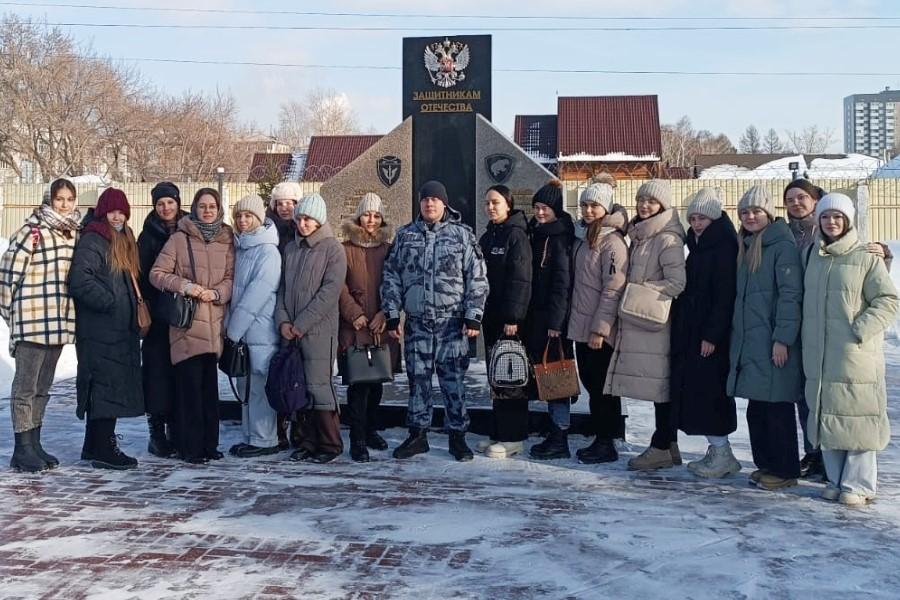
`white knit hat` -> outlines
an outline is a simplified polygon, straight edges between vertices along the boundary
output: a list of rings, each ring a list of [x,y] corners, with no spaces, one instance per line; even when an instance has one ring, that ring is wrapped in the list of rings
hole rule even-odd
[[[636,198],[647,197],[656,199],[662,206],[664,211],[671,208],[671,203],[672,193],[670,185],[666,180],[654,179],[648,181],[641,185],[636,194]]]
[[[319,194],[314,192],[305,196],[298,202],[293,214],[295,220],[304,215],[316,221],[321,225],[325,223],[327,218],[326,205],[324,198]]]
[[[773,200],[765,188],[759,185],[754,185],[745,192],[738,203],[738,213],[742,210],[754,207],[761,208],[769,215],[770,219],[774,219],[774,204]]]
[[[833,193],[825,194],[818,202],[816,206],[816,217],[817,221],[825,211],[832,210],[838,211],[846,216],[851,226],[855,223],[856,210],[852,199],[841,193]]]
[[[260,224],[264,223],[265,219],[265,204],[263,199],[257,194],[251,194],[242,198],[233,206],[232,213],[233,218],[236,220],[238,213],[243,212],[249,212],[255,215],[258,219]]]
[[[367,192],[362,198],[356,210],[354,219],[358,221],[363,214],[370,211],[379,213],[383,218],[383,203],[381,197],[375,193],[371,192]]]
[[[581,194],[579,202],[583,205],[588,204],[600,204],[605,210],[608,213],[613,202],[614,194],[614,190],[612,186],[607,183],[593,183],[584,189]]]
[[[712,220],[718,220],[722,215],[722,208],[721,203],[713,189],[703,187],[690,197],[691,199],[686,212],[688,218],[694,214],[699,214],[707,217]]]
[[[279,183],[273,187],[270,196],[270,209],[275,210],[278,200],[289,200],[298,201],[303,195],[302,189],[299,183],[291,181],[285,181]]]

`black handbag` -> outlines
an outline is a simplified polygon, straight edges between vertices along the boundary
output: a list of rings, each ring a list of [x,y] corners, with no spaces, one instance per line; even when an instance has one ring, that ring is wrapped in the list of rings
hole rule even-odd
[[[189,297],[179,292],[161,292],[158,298],[159,313],[164,316],[166,321],[170,326],[181,329],[189,329],[192,325],[193,320],[197,307],[197,302],[195,298]],[[189,237],[185,234],[187,241],[187,245],[193,280],[196,281],[195,261]]]
[[[247,377],[250,371],[250,362],[249,349],[246,343],[242,340],[235,342],[232,341],[226,336],[223,343],[223,350],[218,362],[219,369],[225,374],[230,377]]]
[[[391,354],[389,347],[382,345],[367,345],[361,346],[354,344],[345,351],[342,373],[342,385],[350,385],[366,383],[383,383],[393,381]]]

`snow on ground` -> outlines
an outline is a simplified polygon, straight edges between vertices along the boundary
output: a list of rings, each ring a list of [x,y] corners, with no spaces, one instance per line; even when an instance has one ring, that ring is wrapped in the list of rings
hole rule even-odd
[[[775,159],[753,169],[732,165],[718,165],[707,168],[699,175],[698,179],[744,179],[748,180],[771,179],[785,179],[791,176],[790,164],[796,162],[798,166],[798,172],[814,179],[864,179],[873,175],[883,162],[879,159],[859,154],[850,154],[843,158],[826,159],[822,158],[813,159],[808,165],[803,154]]]

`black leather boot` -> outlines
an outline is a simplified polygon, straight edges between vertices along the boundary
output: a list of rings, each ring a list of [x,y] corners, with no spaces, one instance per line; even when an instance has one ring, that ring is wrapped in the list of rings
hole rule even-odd
[[[350,453],[351,459],[355,462],[370,462],[370,457],[366,442],[357,440],[352,440],[350,446]]]
[[[614,462],[618,460],[618,453],[612,440],[596,437],[593,443],[587,447],[579,450],[576,453],[579,462],[583,464],[596,464],[601,463]]]
[[[473,460],[473,453],[466,443],[465,432],[457,431],[451,431],[449,434],[449,452],[457,461],[464,462]]]
[[[21,472],[34,473],[46,470],[50,468],[47,462],[44,461],[38,453],[34,442],[36,429],[31,430],[14,434],[15,445],[13,454],[10,463],[11,467]]]
[[[427,430],[416,428],[410,428],[408,438],[395,449],[393,453],[394,458],[401,459],[407,459],[418,454],[427,453],[430,449],[427,438]]]
[[[571,456],[568,444],[568,432],[562,430],[555,426],[554,425],[545,440],[533,446],[530,451],[530,456],[535,459],[540,460],[549,460],[566,458],[570,458]]]
[[[119,438],[115,433],[116,419],[97,419],[93,421],[92,436],[92,463],[93,468],[120,470],[132,469],[137,467],[138,461],[122,452],[117,443]]]
[[[34,445],[37,453],[48,465],[50,469],[56,468],[59,464],[59,460],[54,456],[46,452],[42,446],[41,441],[41,430],[42,426],[38,426],[35,430],[34,441]]]
[[[151,454],[161,458],[167,458],[172,455],[173,449],[166,435],[166,423],[164,415],[147,415],[149,431],[148,452]]]

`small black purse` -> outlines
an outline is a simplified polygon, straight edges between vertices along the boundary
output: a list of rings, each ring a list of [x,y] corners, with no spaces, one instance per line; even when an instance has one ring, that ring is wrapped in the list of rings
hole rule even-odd
[[[197,306],[197,300],[178,292],[168,292],[164,291],[159,294],[157,301],[158,311],[170,326],[181,329],[189,329],[192,325]],[[187,245],[193,279],[196,281],[196,275],[195,262],[189,237],[185,234],[187,238]]]
[[[239,378],[248,376],[250,369],[250,364],[249,349],[246,343],[242,340],[235,342],[232,341],[226,336],[223,343],[223,350],[218,362],[219,369],[225,374],[230,377]]]

